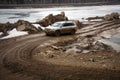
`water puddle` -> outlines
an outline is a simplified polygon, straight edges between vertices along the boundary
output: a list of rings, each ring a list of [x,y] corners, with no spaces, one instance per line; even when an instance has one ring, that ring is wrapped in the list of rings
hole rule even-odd
[[[108,39],[102,39],[98,41],[100,42],[111,47],[118,52],[120,52],[120,33],[117,34]]]

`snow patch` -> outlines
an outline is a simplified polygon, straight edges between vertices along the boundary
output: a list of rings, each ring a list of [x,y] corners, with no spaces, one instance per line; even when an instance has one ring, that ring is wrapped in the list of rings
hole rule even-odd
[[[108,39],[104,39],[98,40],[100,42],[111,47],[118,52],[120,52],[120,33],[117,34]]]
[[[5,39],[15,37],[25,35],[29,34],[27,33],[29,32],[21,31],[17,31],[15,27],[14,29],[7,33],[10,35],[0,38],[1,39]],[[1,34],[1,33],[0,32],[0,34]]]
[[[0,32],[0,35],[2,35],[2,32]]]
[[[41,28],[43,30],[45,30],[45,27],[40,26],[42,25],[36,24],[31,24],[38,29]]]

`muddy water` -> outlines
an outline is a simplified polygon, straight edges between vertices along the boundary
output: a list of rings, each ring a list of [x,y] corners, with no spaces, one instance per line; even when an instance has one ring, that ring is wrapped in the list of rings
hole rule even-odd
[[[76,7],[64,7],[48,8],[38,8],[32,9],[34,8],[28,9],[0,9],[0,24],[1,22],[4,23],[9,21],[10,22],[16,22],[16,20],[23,19],[23,20],[27,20],[33,22],[40,20],[49,14],[51,14],[51,13],[55,15],[56,14],[61,13],[59,12],[64,11],[66,13],[66,17],[67,15],[69,19],[75,19],[82,20],[82,18],[86,18],[92,16],[102,16],[109,13],[113,12],[117,12],[120,13],[120,5],[105,5],[107,6],[103,5],[105,6],[92,6]]]
[[[103,39],[99,41],[107,45],[112,47],[112,48],[118,52],[120,52],[120,33],[117,34],[113,36],[109,39]]]

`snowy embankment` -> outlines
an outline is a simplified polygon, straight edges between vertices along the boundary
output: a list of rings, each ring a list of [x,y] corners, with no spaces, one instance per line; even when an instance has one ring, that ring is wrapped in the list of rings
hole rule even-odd
[[[2,32],[0,32],[0,35],[2,35]]]
[[[16,37],[26,35],[28,35],[28,32],[26,31],[19,31],[15,29],[17,28],[12,29],[14,30],[9,31],[7,36],[4,36],[0,38],[1,39],[6,39]],[[43,29],[46,29],[38,24],[31,24],[38,29],[45,30]],[[0,36],[4,33],[0,32]]]
[[[28,32],[22,31],[17,31],[15,28],[7,33],[10,35],[6,36],[5,36],[1,38],[0,39],[4,39],[11,38],[19,36],[26,35],[28,34]],[[2,36],[2,33],[1,34]]]
[[[45,30],[45,27],[40,26],[42,25],[36,24],[31,24],[38,29],[40,28],[41,30]]]

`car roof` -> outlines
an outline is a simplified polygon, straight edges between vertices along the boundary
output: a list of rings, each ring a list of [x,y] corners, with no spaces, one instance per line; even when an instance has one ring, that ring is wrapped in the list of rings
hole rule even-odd
[[[61,24],[66,23],[74,23],[74,21],[59,21],[55,23],[63,23]]]

